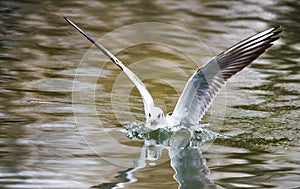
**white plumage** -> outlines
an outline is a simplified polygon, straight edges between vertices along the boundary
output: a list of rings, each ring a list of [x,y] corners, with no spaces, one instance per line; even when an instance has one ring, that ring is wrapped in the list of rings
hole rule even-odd
[[[68,22],[89,40],[114,62],[129,78],[135,85],[142,97],[144,105],[146,121],[146,126],[152,129],[171,127],[181,125],[197,125],[211,104],[214,98],[225,84],[228,79],[248,65],[262,54],[267,49],[272,46],[272,42],[278,39],[281,32],[280,27],[274,27],[254,35],[234,45],[210,60],[202,67],[195,72],[189,79],[176,105],[172,114],[169,114],[165,117],[162,110],[158,107],[155,107],[153,99],[146,87],[139,78],[111,53],[82,30],[67,18],[64,19]]]

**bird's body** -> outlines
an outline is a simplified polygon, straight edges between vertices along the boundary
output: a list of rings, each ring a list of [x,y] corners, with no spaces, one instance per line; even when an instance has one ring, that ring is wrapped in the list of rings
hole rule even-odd
[[[229,78],[244,68],[257,58],[278,39],[281,32],[280,27],[274,27],[254,35],[240,42],[214,57],[210,60],[202,67],[195,72],[189,79],[172,113],[170,113],[165,116],[161,108],[155,106],[153,98],[141,80],[118,59],[111,53],[82,30],[67,18],[65,18],[68,22],[89,40],[114,62],[129,78],[135,85],[139,91],[143,99],[146,121],[146,127],[153,129],[172,127],[180,125],[187,125],[189,126],[198,125],[201,119],[217,94],[226,83]]]

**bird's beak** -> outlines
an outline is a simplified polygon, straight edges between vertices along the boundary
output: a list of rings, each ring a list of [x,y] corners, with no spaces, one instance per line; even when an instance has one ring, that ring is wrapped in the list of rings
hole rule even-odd
[[[151,118],[150,123],[152,126],[155,121],[154,119],[153,119],[152,120]]]

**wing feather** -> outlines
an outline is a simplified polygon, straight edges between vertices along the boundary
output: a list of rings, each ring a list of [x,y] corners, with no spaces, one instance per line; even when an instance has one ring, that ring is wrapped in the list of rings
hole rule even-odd
[[[209,107],[214,98],[224,85],[228,79],[248,65],[262,54],[267,49],[272,46],[272,42],[277,40],[281,32],[280,27],[274,27],[272,28],[254,35],[234,45],[210,60],[202,67],[194,73],[188,81],[180,97],[170,118],[174,124],[189,124],[193,125],[198,124]]]
[[[142,97],[143,101],[146,119],[148,120],[149,118],[150,107],[155,105],[152,97],[146,87],[140,79],[129,69],[116,57],[110,52],[95,40],[71,21],[68,18],[64,17],[66,21],[70,24],[83,35],[90,41],[98,48],[108,57],[112,60],[111,61],[115,63],[118,67],[124,71],[124,72],[133,83],[134,83]]]

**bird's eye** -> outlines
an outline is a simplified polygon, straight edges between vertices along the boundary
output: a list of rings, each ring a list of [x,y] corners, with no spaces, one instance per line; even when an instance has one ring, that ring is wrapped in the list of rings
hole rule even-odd
[[[159,113],[158,118],[160,118],[161,114],[160,115]]]
[[[151,114],[149,112],[149,117],[151,117]]]

